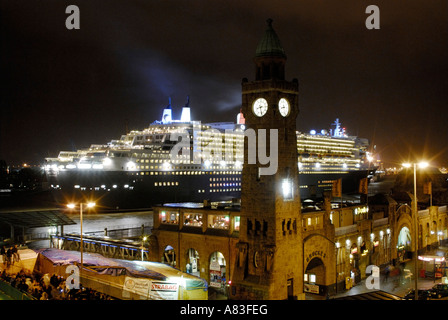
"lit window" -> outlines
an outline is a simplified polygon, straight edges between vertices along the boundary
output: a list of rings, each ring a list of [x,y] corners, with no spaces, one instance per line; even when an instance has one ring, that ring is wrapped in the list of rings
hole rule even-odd
[[[209,215],[208,218],[208,227],[212,228],[223,229],[229,229],[229,222],[230,220],[228,215]]]
[[[178,224],[179,222],[179,213],[178,213],[174,211],[161,211],[159,215],[160,221],[161,223],[166,224]]]
[[[240,216],[236,216],[235,218],[234,216],[234,229],[235,231],[239,231],[240,229]]]
[[[198,213],[185,213],[184,216],[184,225],[187,226],[201,227],[203,223],[203,215]]]

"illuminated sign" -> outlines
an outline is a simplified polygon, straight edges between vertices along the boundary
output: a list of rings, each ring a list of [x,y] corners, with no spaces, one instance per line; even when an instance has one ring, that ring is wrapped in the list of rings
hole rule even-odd
[[[319,250],[315,250],[306,256],[306,261],[307,263],[313,259],[315,257],[319,257],[323,259],[327,258],[326,257],[326,253],[323,251]]]
[[[151,286],[151,290],[164,291],[177,291],[178,289],[178,284],[176,283],[170,283],[156,282],[152,282]]]
[[[430,261],[441,262],[445,261],[445,257],[433,256],[418,256],[418,259],[424,261]]]
[[[310,293],[319,294],[319,286],[314,284],[304,283],[304,292]]]
[[[369,209],[368,207],[361,207],[359,208],[355,208],[354,210],[354,214],[356,215],[361,214],[368,213]]]

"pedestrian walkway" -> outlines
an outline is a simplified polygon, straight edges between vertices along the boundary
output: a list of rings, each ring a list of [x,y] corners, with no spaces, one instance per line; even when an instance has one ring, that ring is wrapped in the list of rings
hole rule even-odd
[[[336,294],[329,297],[307,293],[305,298],[308,300],[319,300],[332,299],[368,293],[374,292],[379,290],[402,298],[411,290],[415,289],[414,272],[414,262],[410,260],[404,263],[402,270],[407,270],[407,272],[402,272],[401,275],[387,276],[383,273],[380,274],[380,279],[379,288],[369,289],[366,285],[366,279],[362,280],[352,287],[351,289],[338,292]],[[418,288],[421,290],[429,290],[436,284],[441,282],[441,279],[423,278],[418,277]],[[448,300],[448,297],[440,299],[443,300]],[[412,276],[408,275],[412,272]]]
[[[414,275],[411,277],[406,277],[402,275],[391,276],[387,277],[383,274],[380,274],[380,278],[379,289],[368,289],[366,285],[366,279],[362,280],[352,288],[344,292],[338,294],[333,297],[337,298],[352,295],[354,295],[371,292],[379,290],[402,297],[406,295],[410,289],[414,289],[415,287]],[[440,279],[434,279],[422,278],[418,277],[418,288],[424,290],[428,290],[441,281]],[[413,262],[409,261],[405,264],[404,268],[413,271]]]
[[[356,295],[365,293],[372,292],[379,290],[402,297],[406,295],[410,289],[414,289],[415,284],[413,278],[404,280],[400,276],[388,277],[390,278],[386,281],[380,278],[380,282],[379,289],[368,289],[366,285],[366,280],[363,280],[357,284],[352,288],[342,293],[339,293],[333,297],[338,298],[346,296]],[[433,280],[418,278],[418,289],[428,290],[432,288],[434,284],[440,282],[440,280]]]

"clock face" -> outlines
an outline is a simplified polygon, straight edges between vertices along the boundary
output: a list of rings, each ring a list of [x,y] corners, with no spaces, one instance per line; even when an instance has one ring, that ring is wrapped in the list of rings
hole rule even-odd
[[[284,117],[288,116],[290,112],[290,105],[287,99],[283,98],[282,97],[279,101],[278,105],[280,114]]]
[[[268,104],[265,98],[258,98],[253,104],[252,109],[253,107],[253,111],[256,116],[261,117],[266,114],[266,113],[268,109]]]

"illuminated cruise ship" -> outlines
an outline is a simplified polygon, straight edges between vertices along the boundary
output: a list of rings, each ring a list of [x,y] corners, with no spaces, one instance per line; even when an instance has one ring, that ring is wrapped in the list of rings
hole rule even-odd
[[[334,128],[327,130],[321,130],[319,133],[312,129],[310,133],[297,133],[298,164],[299,168],[299,180],[302,198],[311,196],[321,195],[324,190],[331,190],[334,180],[338,179],[342,179],[342,193],[356,193],[358,189],[360,179],[368,176],[368,174],[376,169],[371,165],[372,157],[367,150],[369,146],[369,141],[364,138],[359,138],[355,136],[349,136],[341,125],[338,118],[333,124]]]
[[[241,191],[241,175],[244,153],[244,118],[240,112],[236,123],[226,122],[203,124],[199,121],[191,121],[189,102],[183,107],[180,120],[173,120],[171,103],[163,110],[162,121],[156,121],[147,128],[141,131],[134,130],[106,144],[92,144],[90,148],[74,151],[61,151],[57,158],[46,158],[44,167],[49,185],[59,203],[66,203],[80,197],[90,197],[105,207],[114,208],[129,208],[148,207],[155,204],[174,202],[226,201],[239,198]],[[325,132],[305,134],[297,132],[297,141],[300,191],[302,199],[308,197],[321,196],[323,190],[331,189],[332,182],[342,177],[344,193],[356,192],[360,178],[367,176],[367,140],[347,136],[336,120],[336,129]]]

